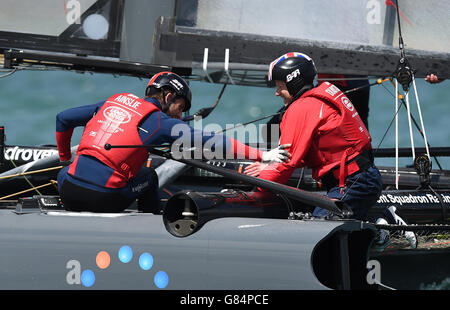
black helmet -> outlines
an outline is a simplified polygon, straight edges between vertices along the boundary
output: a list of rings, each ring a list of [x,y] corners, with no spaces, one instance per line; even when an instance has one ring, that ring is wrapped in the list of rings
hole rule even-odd
[[[317,71],[313,60],[308,56],[304,54],[296,52],[292,52],[283,55],[273,61],[270,65],[268,75],[268,82],[273,84],[273,81],[277,80],[285,82],[290,95],[296,98],[297,94],[307,85],[312,85]]]
[[[184,79],[178,75],[172,72],[160,72],[152,77],[149,82],[146,91],[146,95],[148,92],[148,88],[153,87],[159,89],[169,89],[175,92],[175,96],[179,96],[184,98],[186,102],[185,108],[184,108],[183,112],[188,111],[191,107],[192,94],[190,88]]]

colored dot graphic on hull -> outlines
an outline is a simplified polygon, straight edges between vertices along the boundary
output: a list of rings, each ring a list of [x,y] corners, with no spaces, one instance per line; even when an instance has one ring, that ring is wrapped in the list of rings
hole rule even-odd
[[[86,287],[91,287],[94,285],[95,281],[95,276],[92,270],[88,269],[86,270],[84,270],[81,275],[81,280],[82,284]]]
[[[141,268],[141,269],[146,270],[150,270],[153,265],[153,258],[151,254],[147,253],[143,253],[140,257],[139,260],[139,264]]]
[[[129,263],[131,260],[133,256],[133,252],[131,248],[129,246],[125,245],[121,247],[118,253],[119,259],[122,263]]]
[[[156,273],[154,277],[154,282],[157,287],[161,289],[166,288],[169,282],[169,278],[166,272],[162,271],[160,271]]]
[[[97,266],[101,269],[105,269],[109,267],[111,260],[109,253],[105,251],[102,251],[98,253],[96,257],[96,262]]]
[[[106,251],[99,251],[96,256],[96,264],[98,268],[103,269],[107,269],[111,264],[111,255]],[[154,258],[149,252],[145,252],[139,255],[139,267],[145,271],[149,270],[153,267],[154,263]],[[96,277],[93,271],[89,269],[87,269],[82,272],[80,276],[81,284],[85,287],[89,288],[93,286],[96,281]],[[153,278],[153,281],[156,287],[163,289],[167,287],[169,283],[169,277],[166,272],[161,270],[156,273]],[[133,251],[130,246],[126,245],[119,248],[118,255],[119,260],[123,263],[128,263],[132,260],[133,256]]]

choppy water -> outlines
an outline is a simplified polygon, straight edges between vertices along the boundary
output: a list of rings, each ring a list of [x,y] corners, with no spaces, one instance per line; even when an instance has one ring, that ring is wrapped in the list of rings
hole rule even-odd
[[[102,74],[82,74],[58,71],[22,71],[0,80],[0,124],[5,126],[8,145],[32,145],[55,144],[55,117],[58,112],[71,107],[103,101],[114,93],[129,92],[142,96],[148,81],[130,77],[118,77]],[[275,113],[282,105],[281,99],[275,97],[273,89],[229,85],[226,90],[218,106],[208,118],[204,120],[203,125],[216,123],[225,128],[226,124],[244,123],[257,118]],[[450,146],[450,103],[448,98],[450,94],[449,81],[432,85],[418,79],[417,84],[428,141],[431,146]],[[369,125],[374,148],[378,146],[394,116],[394,97],[382,86],[373,86],[371,90]],[[223,85],[200,82],[191,82],[193,94],[193,105],[191,112],[214,104]],[[406,110],[402,109],[400,113],[400,128],[399,132],[400,146],[411,147]],[[380,147],[395,147],[394,128],[392,125]],[[424,147],[423,140],[414,127],[414,141],[416,146]],[[394,159],[378,159],[376,164],[394,166]],[[72,140],[72,145],[78,144],[81,134],[81,129],[77,129]],[[450,158],[438,158],[445,169],[450,169]],[[411,99],[413,115],[420,124],[415,100]],[[400,165],[412,164],[412,158],[400,159]],[[394,93],[392,85],[385,83],[385,87]],[[438,168],[434,162],[433,167]]]

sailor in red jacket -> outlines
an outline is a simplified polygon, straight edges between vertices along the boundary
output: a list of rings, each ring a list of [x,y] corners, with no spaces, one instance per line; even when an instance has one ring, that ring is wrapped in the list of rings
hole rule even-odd
[[[373,163],[371,140],[369,133],[349,99],[334,85],[326,82],[317,87],[313,86],[316,70],[313,60],[307,55],[300,53],[288,53],[271,62],[268,74],[268,80],[276,83],[276,94],[284,100],[285,110],[280,126],[281,136],[279,144],[291,144],[289,151],[292,157],[288,162],[272,164],[259,172],[259,176],[264,179],[281,183],[287,183],[294,170],[306,166],[312,169],[312,176],[324,184],[330,197],[344,200],[353,210],[353,218],[362,220],[366,218],[368,210],[377,200],[381,192],[382,186],[381,175]],[[322,217],[329,215],[327,210],[316,208],[312,215]],[[254,175],[252,166],[247,169],[247,173]]]
[[[202,145],[214,138],[211,148],[222,151],[224,156],[232,155],[260,161],[281,161],[287,159],[288,153],[281,147],[265,152],[249,147],[229,137],[200,132],[189,126],[181,120],[181,113],[190,109],[192,96],[190,88],[184,79],[172,72],[162,72],[155,75],[147,86],[145,100],[131,93],[115,94],[105,101],[97,104],[83,106],[62,111],[57,115],[56,126],[56,139],[61,162],[71,160],[70,141],[74,128],[78,126],[86,126],[76,156],[70,165],[62,169],[58,175],[58,184],[61,198],[67,210],[76,211],[109,212],[121,212],[137,199],[139,211],[159,213],[158,178],[154,170],[143,166],[149,157],[146,148],[115,148],[105,151],[104,144],[119,145],[158,145],[166,143],[181,142],[185,145]]]

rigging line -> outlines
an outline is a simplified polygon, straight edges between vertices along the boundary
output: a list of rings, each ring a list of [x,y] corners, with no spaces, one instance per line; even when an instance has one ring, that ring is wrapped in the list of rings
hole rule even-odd
[[[225,82],[222,88],[220,93],[219,94],[218,98],[217,98],[215,103],[212,108],[214,109],[218,104],[221,99],[222,96],[224,92],[226,87],[227,87],[229,79],[227,79],[226,84]]]
[[[276,196],[281,198],[284,201],[289,212],[289,213],[293,213],[294,211],[293,206],[289,199],[282,194],[276,194]]]
[[[423,138],[425,138],[424,137],[423,133],[418,124],[415,118],[411,115],[412,120],[418,131]],[[433,157],[435,160],[441,171],[442,170],[443,170],[442,166],[441,166],[439,161],[438,161],[437,157],[433,155]],[[391,96],[395,98],[395,95],[387,88],[383,85],[382,85],[385,89]],[[401,98],[399,98],[404,107],[406,107],[406,104],[402,96]],[[430,149],[431,147],[431,146],[427,141],[426,144]],[[395,87],[395,84],[394,85]]]
[[[411,118],[414,124],[420,135],[424,138],[424,142],[426,142],[426,146],[428,146],[428,148],[431,148],[431,146],[425,138],[424,134],[422,131],[413,115],[411,113]],[[443,169],[439,161],[435,155],[433,155],[433,157],[440,170],[442,171]],[[386,90],[387,92],[391,94],[392,98],[396,96],[387,88],[383,85],[382,85]],[[405,108],[406,106],[406,105],[405,101],[402,96],[401,98],[399,97],[401,103],[402,103]],[[391,83],[393,83],[392,80]]]
[[[427,138],[425,128],[423,121],[421,109],[416,85],[415,80],[414,74],[413,73],[412,79],[415,96],[416,100],[416,104],[418,109],[419,117],[421,124],[423,132],[423,136],[425,144],[428,157],[429,159],[430,157],[430,156]]]
[[[406,100],[408,116],[408,123],[410,135],[411,147],[413,160],[414,160],[416,156],[415,154],[414,135],[413,137],[411,118],[411,112],[409,98],[409,90],[406,94]]]
[[[374,158],[380,148],[383,141],[390,129],[392,125],[398,114],[399,110],[401,106],[398,106],[397,110],[387,129],[384,134],[376,149],[373,152]],[[350,186],[345,193],[342,198],[339,199],[342,200],[347,196],[347,195],[350,190],[357,182],[361,176],[361,173]],[[381,84],[384,88],[385,86]]]
[[[369,78],[369,76],[363,76],[365,77],[361,77],[345,78],[346,77],[338,78],[317,78],[317,81],[353,81],[368,80]]]
[[[401,31],[401,23],[399,11],[398,0],[397,1],[397,16],[399,32],[399,39],[400,59],[398,63],[397,67],[394,73],[396,79],[402,86],[404,91],[408,93],[410,86],[414,72],[411,67],[406,57],[404,46],[404,43]],[[391,2],[393,5],[392,1]]]
[[[228,84],[228,79],[224,84],[214,105],[210,107],[204,108],[202,108],[196,112],[192,115],[189,115],[183,118],[183,121],[191,121],[195,119],[195,118],[199,116],[203,119],[204,119],[215,109],[219,102]]]
[[[28,178],[28,177],[24,175],[25,176],[23,176],[26,182],[31,186],[31,190],[34,189],[35,189],[38,194],[41,195],[43,194],[41,193],[40,193],[38,189],[40,187],[35,187]],[[11,158],[10,161],[13,165],[16,169],[17,167],[17,166]]]
[[[399,45],[401,53],[401,57],[403,58],[405,57],[404,48],[404,43],[402,35],[401,27],[400,12],[399,7],[398,0],[396,0],[396,5],[397,3],[396,10],[398,23],[399,37]]]
[[[391,1],[393,0],[387,0],[386,3],[387,6],[391,5],[397,10],[399,11],[398,12],[406,21],[407,22],[408,22],[412,27],[413,25],[400,10],[398,10],[398,3],[397,2],[397,6]]]
[[[56,166],[58,167],[54,167],[38,170],[32,171],[16,174],[0,177],[0,180],[12,178],[22,176],[34,174],[45,172],[46,172],[63,168],[65,166]]]
[[[299,188],[299,187],[304,176],[304,172],[305,168],[303,167],[301,171],[301,173],[299,179],[299,180],[296,187]]]
[[[384,140],[384,139],[389,131],[395,119],[399,112],[401,106],[399,106],[393,118],[390,123],[381,140],[374,152],[374,156],[378,151],[381,146],[381,145]],[[390,92],[384,85],[382,85],[386,90]],[[392,93],[391,94],[392,96]]]
[[[5,74],[0,76],[0,78],[4,78],[9,76],[15,73],[19,70],[18,68],[14,68],[13,70]]]
[[[238,124],[232,127],[226,128],[220,131],[215,132],[215,134],[220,134],[229,130],[232,130],[240,127],[245,126],[252,123],[278,115],[282,113],[283,112],[277,112],[277,113],[253,120],[242,124]]]
[[[38,189],[49,186],[53,185],[58,182],[51,180],[51,182],[46,184],[35,187],[25,190],[11,194],[6,196],[0,197],[0,200],[2,200],[18,195],[35,190],[39,193]],[[38,194],[41,195],[43,194]]]
[[[52,67],[41,65],[38,66],[33,64],[31,64],[26,66],[22,65],[18,65],[14,67],[19,70],[40,71],[67,71],[67,69],[65,69],[57,67]]]
[[[397,113],[395,115],[395,181],[396,189],[398,190],[399,177],[398,168],[398,147],[399,149],[398,140],[398,118],[399,104],[398,100],[399,98],[398,85],[398,81],[396,78],[395,85],[395,95],[396,93],[395,100],[395,108],[397,109]]]
[[[371,87],[376,85],[380,85],[385,82],[390,81],[392,81],[392,78],[382,79],[380,78],[375,82],[358,87],[348,90],[342,93],[347,94],[367,87]]]

